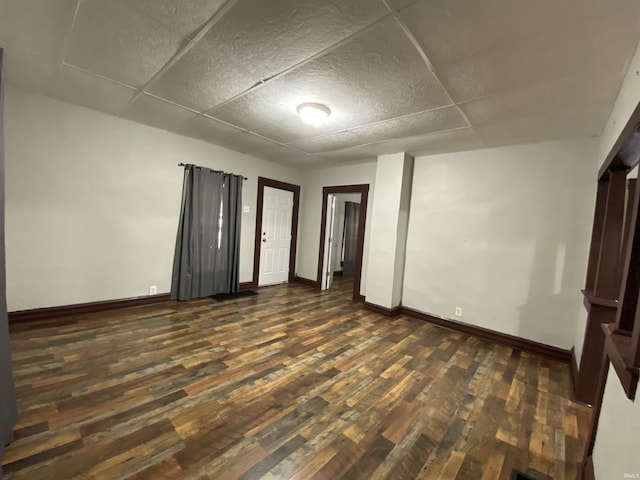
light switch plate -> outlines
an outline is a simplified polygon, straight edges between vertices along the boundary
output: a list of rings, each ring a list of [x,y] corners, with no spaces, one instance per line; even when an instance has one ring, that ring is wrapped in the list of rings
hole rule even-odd
[[[247,205],[243,206],[243,213],[250,213],[250,206],[245,206]]]

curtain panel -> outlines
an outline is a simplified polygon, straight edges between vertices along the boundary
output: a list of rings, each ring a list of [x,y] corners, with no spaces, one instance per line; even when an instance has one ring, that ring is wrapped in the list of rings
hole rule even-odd
[[[243,177],[216,171],[202,167],[185,164],[182,204],[174,260],[171,291],[171,298],[177,300],[186,300],[224,293],[234,293],[239,291],[239,271],[240,237]]]
[[[4,168],[4,117],[3,113],[4,93],[4,52],[0,47],[0,460],[3,456],[5,445],[13,440],[13,428],[18,418],[16,401],[13,381],[12,364],[10,349],[6,295],[6,284],[4,218],[5,211]],[[2,476],[0,468],[0,477]]]

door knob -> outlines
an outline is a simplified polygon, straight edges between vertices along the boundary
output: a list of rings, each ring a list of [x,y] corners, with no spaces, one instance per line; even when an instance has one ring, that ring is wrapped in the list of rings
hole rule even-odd
[[[266,243],[267,241],[266,237],[265,239],[264,237],[262,240],[263,243]]]

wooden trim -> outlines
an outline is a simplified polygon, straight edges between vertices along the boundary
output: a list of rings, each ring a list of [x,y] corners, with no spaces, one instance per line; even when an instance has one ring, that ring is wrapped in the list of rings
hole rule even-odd
[[[402,310],[400,306],[392,308],[385,307],[364,301],[364,305],[365,309],[375,312],[388,317],[395,317],[400,315]]]
[[[595,287],[598,261],[600,255],[600,251],[605,214],[608,188],[608,181],[604,180],[600,180],[597,184],[597,190],[592,231],[589,254],[585,287],[584,291],[593,292]]]
[[[239,286],[239,290],[241,291],[245,291],[257,289],[259,287],[252,281],[250,282],[241,282]]]
[[[626,165],[620,157],[618,157],[618,153],[627,140],[628,140],[635,130],[640,122],[640,102],[634,110],[621,133],[608,154],[600,168],[598,175],[599,178],[607,178],[609,174],[609,169],[623,169],[627,170],[636,165]]]
[[[625,252],[627,252],[629,244],[632,240],[632,225],[634,225],[637,214],[638,204],[636,198],[637,190],[636,192],[637,179],[627,179],[627,200],[624,224],[623,242],[621,252],[624,259]],[[626,267],[627,265],[623,263],[620,268]],[[622,271],[619,278],[623,278]]]
[[[593,463],[592,456],[588,456],[583,462],[578,465],[578,480],[596,480],[595,475]]]
[[[625,238],[623,238],[622,260],[619,275],[619,299],[621,306],[617,313],[615,324],[617,329],[632,331],[638,303],[638,295],[640,287],[640,246],[640,224],[638,214],[638,209],[640,205],[640,189],[629,188],[629,192],[634,194],[627,202],[627,213],[625,225]],[[635,181],[628,186],[635,186]]]
[[[601,306],[593,303],[589,308],[589,312],[586,321],[585,331],[579,368],[578,385],[576,398],[581,402],[589,405],[593,405],[597,402],[598,382],[601,360],[604,350],[605,337],[601,327],[601,323],[610,323],[615,322],[616,310],[608,306]]]
[[[605,334],[605,351],[618,376],[625,393],[630,400],[634,400],[640,375],[640,370],[631,364],[632,349],[633,351],[632,338],[628,332],[616,330],[614,325],[610,324],[603,324],[602,328]]]
[[[44,320],[75,315],[100,312],[155,304],[170,301],[170,293],[143,296],[120,299],[57,306],[8,312],[9,324],[15,324],[32,321]]]
[[[270,187],[282,190],[293,192],[293,209],[292,214],[291,237],[290,255],[288,281],[291,282],[295,281],[295,266],[297,246],[300,194],[300,186],[279,181],[263,177],[258,177],[256,215],[254,249],[253,272],[253,279],[252,283],[257,287],[259,284],[259,276],[261,245],[261,234],[262,224],[264,187]]]
[[[343,271],[334,271],[333,274],[334,277],[343,276]]]
[[[617,298],[620,292],[620,250],[622,243],[626,188],[626,171],[614,171],[609,178],[603,228],[593,293],[596,297],[609,298]]]
[[[575,347],[572,347],[569,352],[571,357],[570,360],[570,377],[572,389],[573,397],[574,401],[577,397],[577,393],[578,371],[578,366],[577,359],[575,353]]]
[[[593,405],[591,419],[583,459],[580,465],[582,476],[577,477],[589,480],[594,479],[592,457],[596,440],[604,393],[606,386],[609,369],[609,359],[604,351],[599,361],[599,367],[596,373],[597,377],[597,390]]]
[[[616,300],[620,300],[620,286],[622,271],[622,256],[620,251],[623,239],[626,184],[626,170],[617,170],[611,172],[606,180],[600,178],[598,188],[598,202],[605,203],[601,219],[594,219],[594,234],[600,230],[599,242],[591,246],[598,248],[596,265],[590,263],[588,267],[587,285],[593,281],[593,290],[585,292],[585,299],[588,312],[579,370],[578,386],[576,398],[581,402],[592,405],[596,403],[599,386],[597,385],[600,360],[604,352],[605,337],[600,324],[614,322],[620,305]],[[606,184],[606,200],[600,195]],[[601,222],[601,228],[597,228],[596,221]],[[595,275],[592,274],[595,266]]]
[[[619,301],[615,299],[596,297],[592,293],[585,290],[580,291],[583,293],[585,299],[588,303],[587,307],[588,309],[591,305],[595,305],[612,309],[617,310],[619,305]]]
[[[538,355],[567,363],[571,362],[571,355],[570,351],[519,337],[514,336],[457,321],[440,316],[422,312],[406,307],[401,307],[401,313],[454,331],[476,337],[490,342],[508,346],[515,349]]]
[[[309,279],[303,277],[295,276],[294,281],[314,288],[319,288],[317,281]]]
[[[319,289],[322,284],[322,272],[324,252],[324,242],[326,231],[327,203],[329,194],[361,193],[360,206],[360,212],[358,226],[358,233],[356,247],[356,254],[354,268],[354,277],[353,300],[359,301],[363,298],[360,294],[364,240],[368,200],[369,184],[360,184],[356,185],[348,185],[323,187],[322,200],[321,222],[317,274],[316,280]]]

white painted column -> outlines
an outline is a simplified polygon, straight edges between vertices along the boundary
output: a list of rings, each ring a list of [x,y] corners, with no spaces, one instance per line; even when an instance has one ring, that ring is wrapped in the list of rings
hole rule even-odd
[[[378,156],[372,211],[367,276],[366,302],[388,308],[394,308],[400,305],[404,272],[407,233],[414,160],[413,156],[403,153]]]

